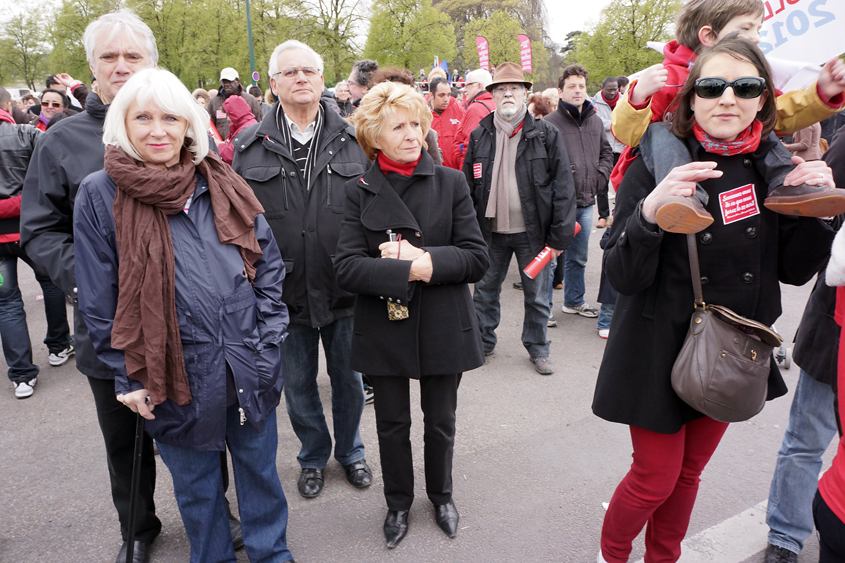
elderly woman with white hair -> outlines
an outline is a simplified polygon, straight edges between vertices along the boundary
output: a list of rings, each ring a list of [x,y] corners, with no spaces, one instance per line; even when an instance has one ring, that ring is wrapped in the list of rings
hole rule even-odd
[[[146,430],[157,442],[159,451],[172,476],[176,498],[191,546],[190,562],[236,562],[224,501],[219,452],[228,445],[232,455],[246,550],[251,561],[274,562],[293,561],[286,544],[287,504],[276,469],[277,429],[275,414],[283,386],[279,349],[289,320],[280,296],[285,267],[262,208],[245,182],[208,149],[205,114],[176,76],[159,68],[136,72],[113,100],[104,124],[105,169],[88,176],[79,187],[74,210],[75,250],[79,305],[99,358],[114,370],[116,399],[147,419]]]

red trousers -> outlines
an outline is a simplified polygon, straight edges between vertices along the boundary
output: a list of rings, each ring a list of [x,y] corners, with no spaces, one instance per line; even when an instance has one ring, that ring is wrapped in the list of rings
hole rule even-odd
[[[645,543],[646,548],[645,563],[677,562],[681,553],[681,543],[686,533],[700,482],[700,476],[729,425],[704,416],[687,424],[676,434],[661,434],[630,426],[633,448],[633,463],[629,472],[618,486],[612,498],[605,516],[601,536],[601,549],[604,559],[609,563],[623,563],[628,561],[633,541],[647,524]]]

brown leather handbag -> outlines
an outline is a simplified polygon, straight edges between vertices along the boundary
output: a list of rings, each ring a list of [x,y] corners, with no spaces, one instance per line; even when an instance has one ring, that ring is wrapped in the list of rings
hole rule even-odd
[[[781,337],[769,327],[741,316],[725,307],[704,303],[702,293],[695,235],[687,235],[691,272],[695,298],[695,308],[684,344],[674,364],[671,375],[672,386],[679,397],[696,410],[718,421],[731,423],[748,420],[760,412],[765,405],[770,367],[773,349],[782,343]]]

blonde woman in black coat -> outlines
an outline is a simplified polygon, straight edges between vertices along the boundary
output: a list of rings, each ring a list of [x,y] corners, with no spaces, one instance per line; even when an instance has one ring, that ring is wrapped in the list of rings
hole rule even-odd
[[[457,391],[463,373],[484,364],[483,350],[468,284],[481,280],[488,266],[487,248],[478,226],[467,183],[460,172],[435,165],[423,146],[432,116],[421,95],[408,86],[386,82],[370,90],[352,117],[359,144],[374,163],[362,178],[347,185],[346,211],[336,255],[335,271],[341,288],[357,294],[354,316],[351,367],[367,375],[374,389],[374,402],[388,513],[383,527],[387,546],[393,548],[406,536],[414,486],[410,433],[409,379],[419,379],[424,425],[426,491],[435,508],[435,521],[451,538],[456,535],[459,516],[452,497],[452,469]]]

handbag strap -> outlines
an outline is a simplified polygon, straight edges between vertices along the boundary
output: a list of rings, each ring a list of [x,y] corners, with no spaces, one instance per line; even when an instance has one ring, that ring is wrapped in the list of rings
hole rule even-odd
[[[697,248],[696,239],[694,234],[687,234],[687,245],[689,257],[691,275],[695,301],[695,305],[705,308],[705,304],[703,298]]]

